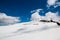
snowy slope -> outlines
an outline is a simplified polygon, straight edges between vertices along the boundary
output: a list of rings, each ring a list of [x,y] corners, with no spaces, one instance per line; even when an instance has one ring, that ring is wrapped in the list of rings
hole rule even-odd
[[[28,22],[24,23],[20,23],[12,25],[6,26],[1,26],[0,29],[0,40],[60,40],[60,27],[59,29],[60,25],[59,27],[56,23],[51,22],[47,23],[48,22]]]

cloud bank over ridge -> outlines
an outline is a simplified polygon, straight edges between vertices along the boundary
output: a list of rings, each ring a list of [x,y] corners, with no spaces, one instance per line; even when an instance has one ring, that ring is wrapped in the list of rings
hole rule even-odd
[[[50,11],[45,14],[45,16],[43,16],[39,15],[39,12],[42,11],[38,9],[31,15],[31,20],[34,21],[46,20],[51,20],[55,21],[60,22],[60,15],[59,17],[58,12],[54,13]],[[38,12],[37,10],[38,10],[40,11]]]

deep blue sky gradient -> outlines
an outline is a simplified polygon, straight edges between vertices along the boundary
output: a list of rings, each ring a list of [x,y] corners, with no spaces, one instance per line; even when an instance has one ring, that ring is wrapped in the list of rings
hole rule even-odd
[[[50,9],[47,9],[46,4],[47,6],[47,0],[0,0],[0,12],[6,13],[8,15],[12,16],[16,16],[21,17],[22,22],[27,21],[29,21],[29,19],[32,13],[30,13],[30,11],[41,8],[42,10],[43,8],[44,13],[41,12],[40,15],[45,15],[45,13],[49,11],[55,12],[59,11],[57,12],[60,12],[60,7],[55,8],[51,7]]]

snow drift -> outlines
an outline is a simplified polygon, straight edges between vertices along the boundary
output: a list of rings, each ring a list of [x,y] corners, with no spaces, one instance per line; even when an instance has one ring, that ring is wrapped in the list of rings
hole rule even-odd
[[[4,26],[0,27],[0,40],[60,40],[60,27],[59,29],[60,25],[59,27],[56,23],[49,22],[51,23],[41,22],[36,22],[30,21],[32,22],[20,23],[16,24],[7,26]]]

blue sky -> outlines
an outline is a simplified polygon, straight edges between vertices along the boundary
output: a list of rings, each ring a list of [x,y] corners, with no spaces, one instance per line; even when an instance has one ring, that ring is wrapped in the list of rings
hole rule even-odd
[[[45,13],[49,11],[56,12],[58,11],[60,13],[60,6],[56,7],[58,8],[54,8],[51,6],[49,10],[46,5],[47,5],[47,0],[0,0],[0,12],[6,13],[7,15],[12,16],[16,16],[21,17],[22,22],[29,21],[32,13],[31,12],[32,10],[39,9],[39,8],[43,9],[44,13],[42,13],[42,10],[40,14],[41,15],[45,15]],[[59,14],[59,15],[60,15],[60,14]]]

